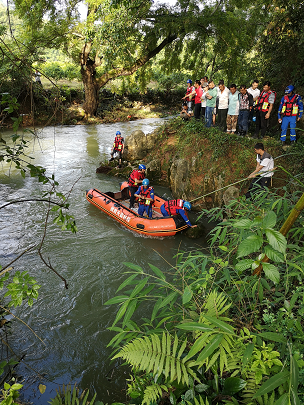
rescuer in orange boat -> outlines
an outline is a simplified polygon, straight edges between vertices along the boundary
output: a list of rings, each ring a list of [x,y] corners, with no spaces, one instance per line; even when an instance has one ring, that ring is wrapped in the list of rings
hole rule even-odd
[[[133,208],[134,207],[135,197],[134,195],[136,191],[137,191],[139,186],[142,182],[145,177],[145,172],[146,168],[144,164],[140,164],[138,168],[138,169],[133,170],[129,177],[128,182],[129,189],[130,193],[130,201],[129,208]]]
[[[154,191],[153,187],[149,186],[149,181],[146,177],[144,180],[143,178],[142,184],[135,193],[135,198],[138,198],[139,207],[138,210],[138,214],[142,216],[144,215],[144,212],[146,212],[148,217],[152,219],[152,205],[154,201]]]
[[[115,153],[118,154],[119,163],[118,168],[121,168],[122,158],[123,153],[124,149],[124,139],[121,135],[121,132],[117,130],[116,135],[114,141],[113,147],[111,150],[111,157],[110,161],[114,161],[114,157],[113,157]]]
[[[161,207],[161,212],[164,217],[169,216],[176,215],[180,214],[188,226],[194,228],[192,227],[197,227],[197,225],[191,225],[191,223],[188,218],[185,212],[185,210],[190,211],[192,206],[190,205],[192,204],[188,202],[181,199],[176,199],[178,200],[170,200],[165,202]]]

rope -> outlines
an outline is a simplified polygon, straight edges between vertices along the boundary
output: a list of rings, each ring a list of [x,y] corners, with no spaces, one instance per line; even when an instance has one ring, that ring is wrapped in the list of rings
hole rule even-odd
[[[213,191],[209,193],[208,193],[196,198],[189,201],[191,203],[205,197],[222,190],[229,187],[240,183],[252,178],[251,178],[247,177],[246,178],[230,184],[228,185]],[[274,171],[272,170],[268,171],[265,171],[261,173],[258,173],[254,178],[258,176],[260,176],[264,175],[269,172],[270,172]],[[277,166],[280,168],[281,168],[281,166]]]

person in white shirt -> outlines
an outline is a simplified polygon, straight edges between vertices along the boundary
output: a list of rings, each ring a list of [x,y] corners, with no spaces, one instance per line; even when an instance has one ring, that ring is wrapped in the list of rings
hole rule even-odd
[[[253,99],[253,107],[250,111],[249,117],[248,120],[248,126],[250,126],[250,124],[252,121],[252,120],[254,113],[254,108],[260,95],[260,91],[258,88],[259,82],[258,80],[254,80],[252,83],[251,87],[247,89],[247,92],[252,95]]]
[[[251,198],[253,194],[254,194],[269,186],[272,175],[273,177],[274,165],[274,161],[272,157],[269,153],[265,151],[263,143],[258,143],[254,146],[254,150],[257,155],[256,161],[257,161],[256,169],[247,177],[253,179],[246,194],[245,193],[246,198]]]
[[[228,88],[224,86],[224,81],[220,80],[218,84],[218,93],[217,97],[218,101],[217,111],[218,117],[218,123],[217,123],[220,129],[222,129],[225,133],[226,129],[226,124],[228,108],[229,98],[229,94],[230,92]]]

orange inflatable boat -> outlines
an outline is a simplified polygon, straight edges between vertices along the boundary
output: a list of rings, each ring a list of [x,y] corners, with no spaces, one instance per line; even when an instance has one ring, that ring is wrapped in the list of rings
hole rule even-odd
[[[155,199],[154,201],[152,219],[145,217],[139,216],[137,212],[138,208],[129,209],[129,191],[127,182],[121,183],[121,191],[113,193],[114,192],[108,192],[104,193],[96,189],[91,189],[86,191],[86,197],[89,202],[116,220],[129,229],[143,235],[158,237],[172,236],[181,231],[188,228],[185,222],[180,215],[167,217],[163,217],[160,211],[160,207],[166,200],[163,199],[155,194]]]

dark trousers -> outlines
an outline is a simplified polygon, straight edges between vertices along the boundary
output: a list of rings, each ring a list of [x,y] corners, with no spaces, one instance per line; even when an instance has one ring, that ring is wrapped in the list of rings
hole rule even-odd
[[[201,107],[201,109],[202,119],[205,120],[205,115],[206,107]]]
[[[132,186],[127,187],[129,188],[130,194],[130,201],[129,208],[133,208],[135,200],[135,195],[134,197],[135,192],[139,189],[138,188],[137,186],[134,187]]]
[[[259,136],[259,132],[261,132],[261,137],[262,139],[265,135],[269,124],[269,119],[265,119],[267,112],[259,111],[257,111],[256,114],[256,124],[255,137],[257,137]]]
[[[240,110],[239,115],[238,121],[239,129],[240,132],[245,132],[245,134],[248,130],[248,120],[250,112],[249,110]]]
[[[195,106],[194,111],[194,115],[195,119],[200,119],[201,109],[201,103],[196,103]]]
[[[219,109],[217,110],[218,116],[218,120],[217,124],[221,130],[226,131],[227,127],[226,125],[227,115],[228,109]]]
[[[254,178],[253,179],[246,194],[245,195],[247,199],[252,197],[255,194],[269,186],[271,178],[272,177],[264,177],[258,176]]]

